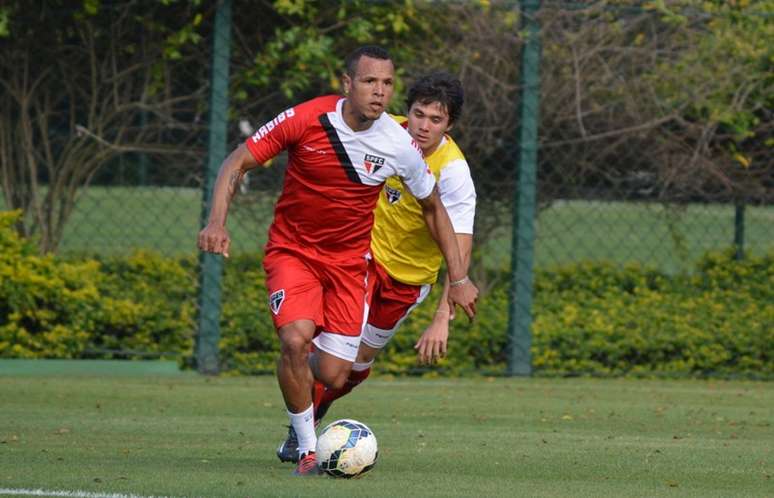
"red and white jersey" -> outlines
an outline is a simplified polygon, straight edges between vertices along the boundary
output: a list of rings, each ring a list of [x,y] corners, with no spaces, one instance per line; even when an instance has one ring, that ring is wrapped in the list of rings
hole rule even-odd
[[[413,195],[420,199],[429,197],[435,184],[435,179],[425,163],[420,150],[408,133],[385,112],[365,131],[354,131],[345,123],[342,113],[344,98],[332,95],[313,99],[282,112],[247,139],[246,145],[258,163],[264,163],[285,148],[289,151],[289,159],[282,192],[277,203],[266,249],[285,248],[311,254],[322,259],[342,259],[362,256],[368,253],[376,203],[386,178],[396,175],[401,177]]]

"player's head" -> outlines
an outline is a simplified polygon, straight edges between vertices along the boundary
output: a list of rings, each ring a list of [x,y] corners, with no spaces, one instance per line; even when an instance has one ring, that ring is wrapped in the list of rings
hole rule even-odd
[[[349,54],[345,60],[345,73],[342,78],[344,91],[347,98],[347,106],[346,113],[366,127],[370,126],[370,122],[379,118],[386,108],[392,96],[394,88],[394,66],[389,54],[386,50],[380,47],[368,45],[360,47]]]
[[[408,131],[426,155],[434,151],[442,139],[444,134],[451,129],[461,113],[464,101],[464,94],[462,84],[457,78],[446,72],[438,71],[421,77],[409,88],[406,101],[408,109]]]

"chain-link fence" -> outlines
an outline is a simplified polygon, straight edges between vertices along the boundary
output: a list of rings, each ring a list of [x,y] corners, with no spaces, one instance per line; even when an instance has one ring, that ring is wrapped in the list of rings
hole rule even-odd
[[[543,270],[578,261],[640,262],[670,274],[689,272],[704,252],[736,246],[737,251],[763,254],[774,244],[774,162],[770,151],[772,76],[761,69],[760,21],[771,19],[766,14],[686,2],[673,10],[614,2],[543,2],[533,20],[539,28],[539,54],[531,67],[519,58],[528,37],[519,3],[339,2],[293,6],[234,0],[207,5],[191,2],[139,6],[132,2],[104,2],[99,12],[44,4],[37,22],[53,24],[48,37],[18,30],[2,41],[4,97],[0,97],[4,206],[25,212],[18,229],[38,239],[40,247],[66,256],[123,255],[142,249],[173,257],[197,258],[196,235],[201,226],[207,162],[214,127],[225,126],[222,146],[227,153],[278,112],[311,96],[338,91],[337,77],[344,54],[364,41],[392,48],[400,80],[392,111],[402,113],[405,88],[417,74],[443,67],[459,75],[467,91],[463,117],[452,133],[466,154],[478,189],[474,273],[485,292],[511,267],[514,200],[518,186],[517,168],[524,113],[519,114],[520,93],[529,77],[539,77],[534,264]],[[260,254],[281,185],[285,156],[279,156],[270,167],[248,173],[229,213],[232,254]],[[218,36],[229,63],[219,73],[213,65]],[[30,11],[18,12],[11,27],[34,23]],[[212,121],[210,111],[219,104],[229,111],[222,121]],[[56,23],[56,16],[74,21],[70,29]],[[226,102],[210,100],[218,85]],[[232,13],[229,21],[218,20],[226,5]]]

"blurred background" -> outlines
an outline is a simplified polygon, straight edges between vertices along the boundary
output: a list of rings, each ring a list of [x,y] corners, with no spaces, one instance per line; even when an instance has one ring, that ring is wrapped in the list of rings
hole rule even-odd
[[[224,155],[283,109],[314,96],[338,92],[343,56],[361,44],[380,44],[391,50],[399,83],[390,112],[405,113],[404,91],[419,74],[443,68],[459,76],[467,93],[463,115],[451,133],[467,156],[478,192],[473,277],[482,290],[481,314],[474,324],[453,324],[449,358],[430,370],[416,367],[412,347],[432,313],[430,304],[416,312],[381,363],[388,373],[484,373],[738,375],[773,374],[774,314],[774,153],[773,0],[700,1],[370,1],[8,0],[0,4],[0,173],[5,226],[0,356],[14,358],[173,358],[193,368],[204,343],[217,362],[204,370],[250,373],[271,372],[277,347],[267,310],[260,259],[287,157],[246,176],[227,220],[233,241],[230,261],[200,259],[195,242],[206,209],[207,189]]]

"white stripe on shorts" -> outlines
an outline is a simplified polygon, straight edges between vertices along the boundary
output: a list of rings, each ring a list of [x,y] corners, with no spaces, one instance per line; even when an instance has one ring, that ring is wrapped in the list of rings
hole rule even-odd
[[[433,285],[425,284],[421,286],[419,295],[415,303],[408,308],[404,316],[400,318],[392,329],[388,330],[378,328],[368,323],[365,324],[361,337],[362,341],[370,347],[380,349],[384,348],[394,335],[403,322],[416,307],[426,299]]]
[[[323,331],[312,340],[316,347],[332,355],[350,362],[355,362],[357,356],[360,340],[360,336],[352,337],[330,332]]]

